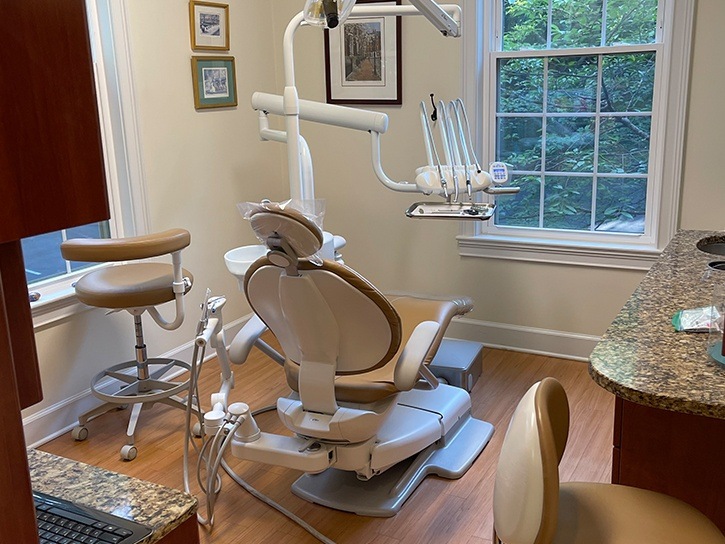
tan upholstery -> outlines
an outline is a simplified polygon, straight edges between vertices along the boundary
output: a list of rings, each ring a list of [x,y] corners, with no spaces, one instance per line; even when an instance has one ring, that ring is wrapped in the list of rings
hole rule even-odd
[[[173,277],[173,268],[171,264],[155,263],[130,263],[119,266],[112,266],[100,269],[86,274],[76,282],[75,291],[79,300],[87,305],[104,308],[120,309],[153,306],[159,305],[174,300],[175,296],[172,289]],[[191,273],[183,268],[183,275],[193,281]]]
[[[75,239],[66,241],[61,244],[61,254],[66,260],[88,262],[112,262],[143,259],[172,253],[185,248],[190,244],[190,233],[183,229],[171,229],[163,232],[141,236],[116,239]]]
[[[632,487],[609,484],[576,482],[561,484],[559,495],[559,516],[553,544],[599,543],[604,544],[662,544],[673,543],[722,544],[725,540],[717,527],[696,509],[674,498],[658,493]]]
[[[424,364],[429,364],[435,355],[449,323],[453,317],[467,313],[472,307],[471,299],[464,297],[445,299],[426,298],[418,295],[394,294],[386,297],[398,315],[401,325],[401,340],[397,351],[384,366],[379,366],[363,373],[351,375],[338,375],[335,381],[335,396],[342,401],[360,403],[374,402],[397,392],[394,382],[395,364],[416,325],[424,321],[434,321],[442,325],[424,360]],[[299,365],[293,361],[287,360],[285,364],[285,374],[290,388],[297,392],[299,372]]]
[[[499,459],[494,492],[494,543],[515,544],[669,544],[693,543],[704,544],[725,544],[725,538],[715,525],[696,509],[674,498],[650,491],[618,485],[580,482],[559,483],[558,465],[564,452],[568,434],[569,410],[565,391],[559,382],[551,377],[532,386],[519,403],[509,425]]]

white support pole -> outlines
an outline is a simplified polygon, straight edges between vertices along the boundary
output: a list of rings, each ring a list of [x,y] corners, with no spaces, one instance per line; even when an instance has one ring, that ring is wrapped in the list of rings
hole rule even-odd
[[[299,12],[287,25],[283,40],[283,61],[285,84],[283,99],[283,113],[285,117],[290,195],[294,199],[314,199],[314,182],[311,176],[303,176],[302,171],[299,121],[300,117],[300,100],[296,88],[294,66],[294,39],[297,29],[305,23],[303,13]],[[372,4],[354,6],[350,17],[393,16],[425,16],[431,20],[430,13],[422,13],[416,6],[405,5],[380,6]],[[380,132],[370,129],[373,152],[373,163],[376,175],[385,186],[397,191],[413,192],[417,190],[417,185],[404,182],[396,182],[387,177],[380,163]],[[460,29],[461,7],[452,3],[439,6],[454,21],[456,29]],[[454,37],[460,34],[459,30],[443,33]],[[430,0],[419,0],[418,4],[431,4]],[[321,118],[320,122],[334,123]],[[317,112],[328,113],[318,107]],[[384,122],[387,130],[387,115]]]

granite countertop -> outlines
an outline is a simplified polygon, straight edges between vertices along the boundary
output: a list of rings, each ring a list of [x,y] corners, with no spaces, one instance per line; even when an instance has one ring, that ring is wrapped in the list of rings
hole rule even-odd
[[[153,533],[141,543],[150,544],[157,542],[196,513],[197,503],[196,499],[180,491],[172,489],[30,448],[28,452],[28,461],[33,489],[119,516],[152,527]]]
[[[594,381],[604,388],[629,401],[661,409],[725,419],[725,367],[712,360],[706,353],[708,333],[676,332],[670,321],[677,310],[711,306],[713,287],[719,282],[725,285],[725,271],[716,271],[707,277],[708,263],[715,261],[725,261],[725,255],[715,255],[701,251],[696,247],[699,240],[714,236],[725,237],[722,232],[683,230],[677,233],[619,313],[591,355],[589,371]]]

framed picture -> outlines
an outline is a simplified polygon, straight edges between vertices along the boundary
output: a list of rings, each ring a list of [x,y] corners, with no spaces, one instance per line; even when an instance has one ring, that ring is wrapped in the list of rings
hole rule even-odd
[[[200,109],[230,107],[237,106],[237,94],[234,57],[202,56],[193,56],[192,61],[192,73],[195,109]]]
[[[384,17],[350,18],[335,29],[325,31],[325,62],[327,102],[334,104],[361,105],[400,105],[402,101],[401,36],[401,18],[393,16]],[[393,5],[400,4],[402,0],[358,0],[357,4],[366,3],[374,3],[384,5]]]
[[[230,50],[229,31],[229,8],[228,4],[223,4],[191,0],[189,4],[190,16],[191,46],[193,50],[222,50],[226,51]]]

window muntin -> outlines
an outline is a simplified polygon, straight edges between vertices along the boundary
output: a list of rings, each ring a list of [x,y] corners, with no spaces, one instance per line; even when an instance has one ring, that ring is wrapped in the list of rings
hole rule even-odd
[[[496,67],[495,158],[512,165],[512,184],[522,188],[518,195],[497,197],[497,212],[493,220],[496,227],[595,233],[646,234],[647,199],[654,193],[649,164],[657,53],[657,0],[506,0],[501,3],[501,24],[497,49],[492,55]]]

